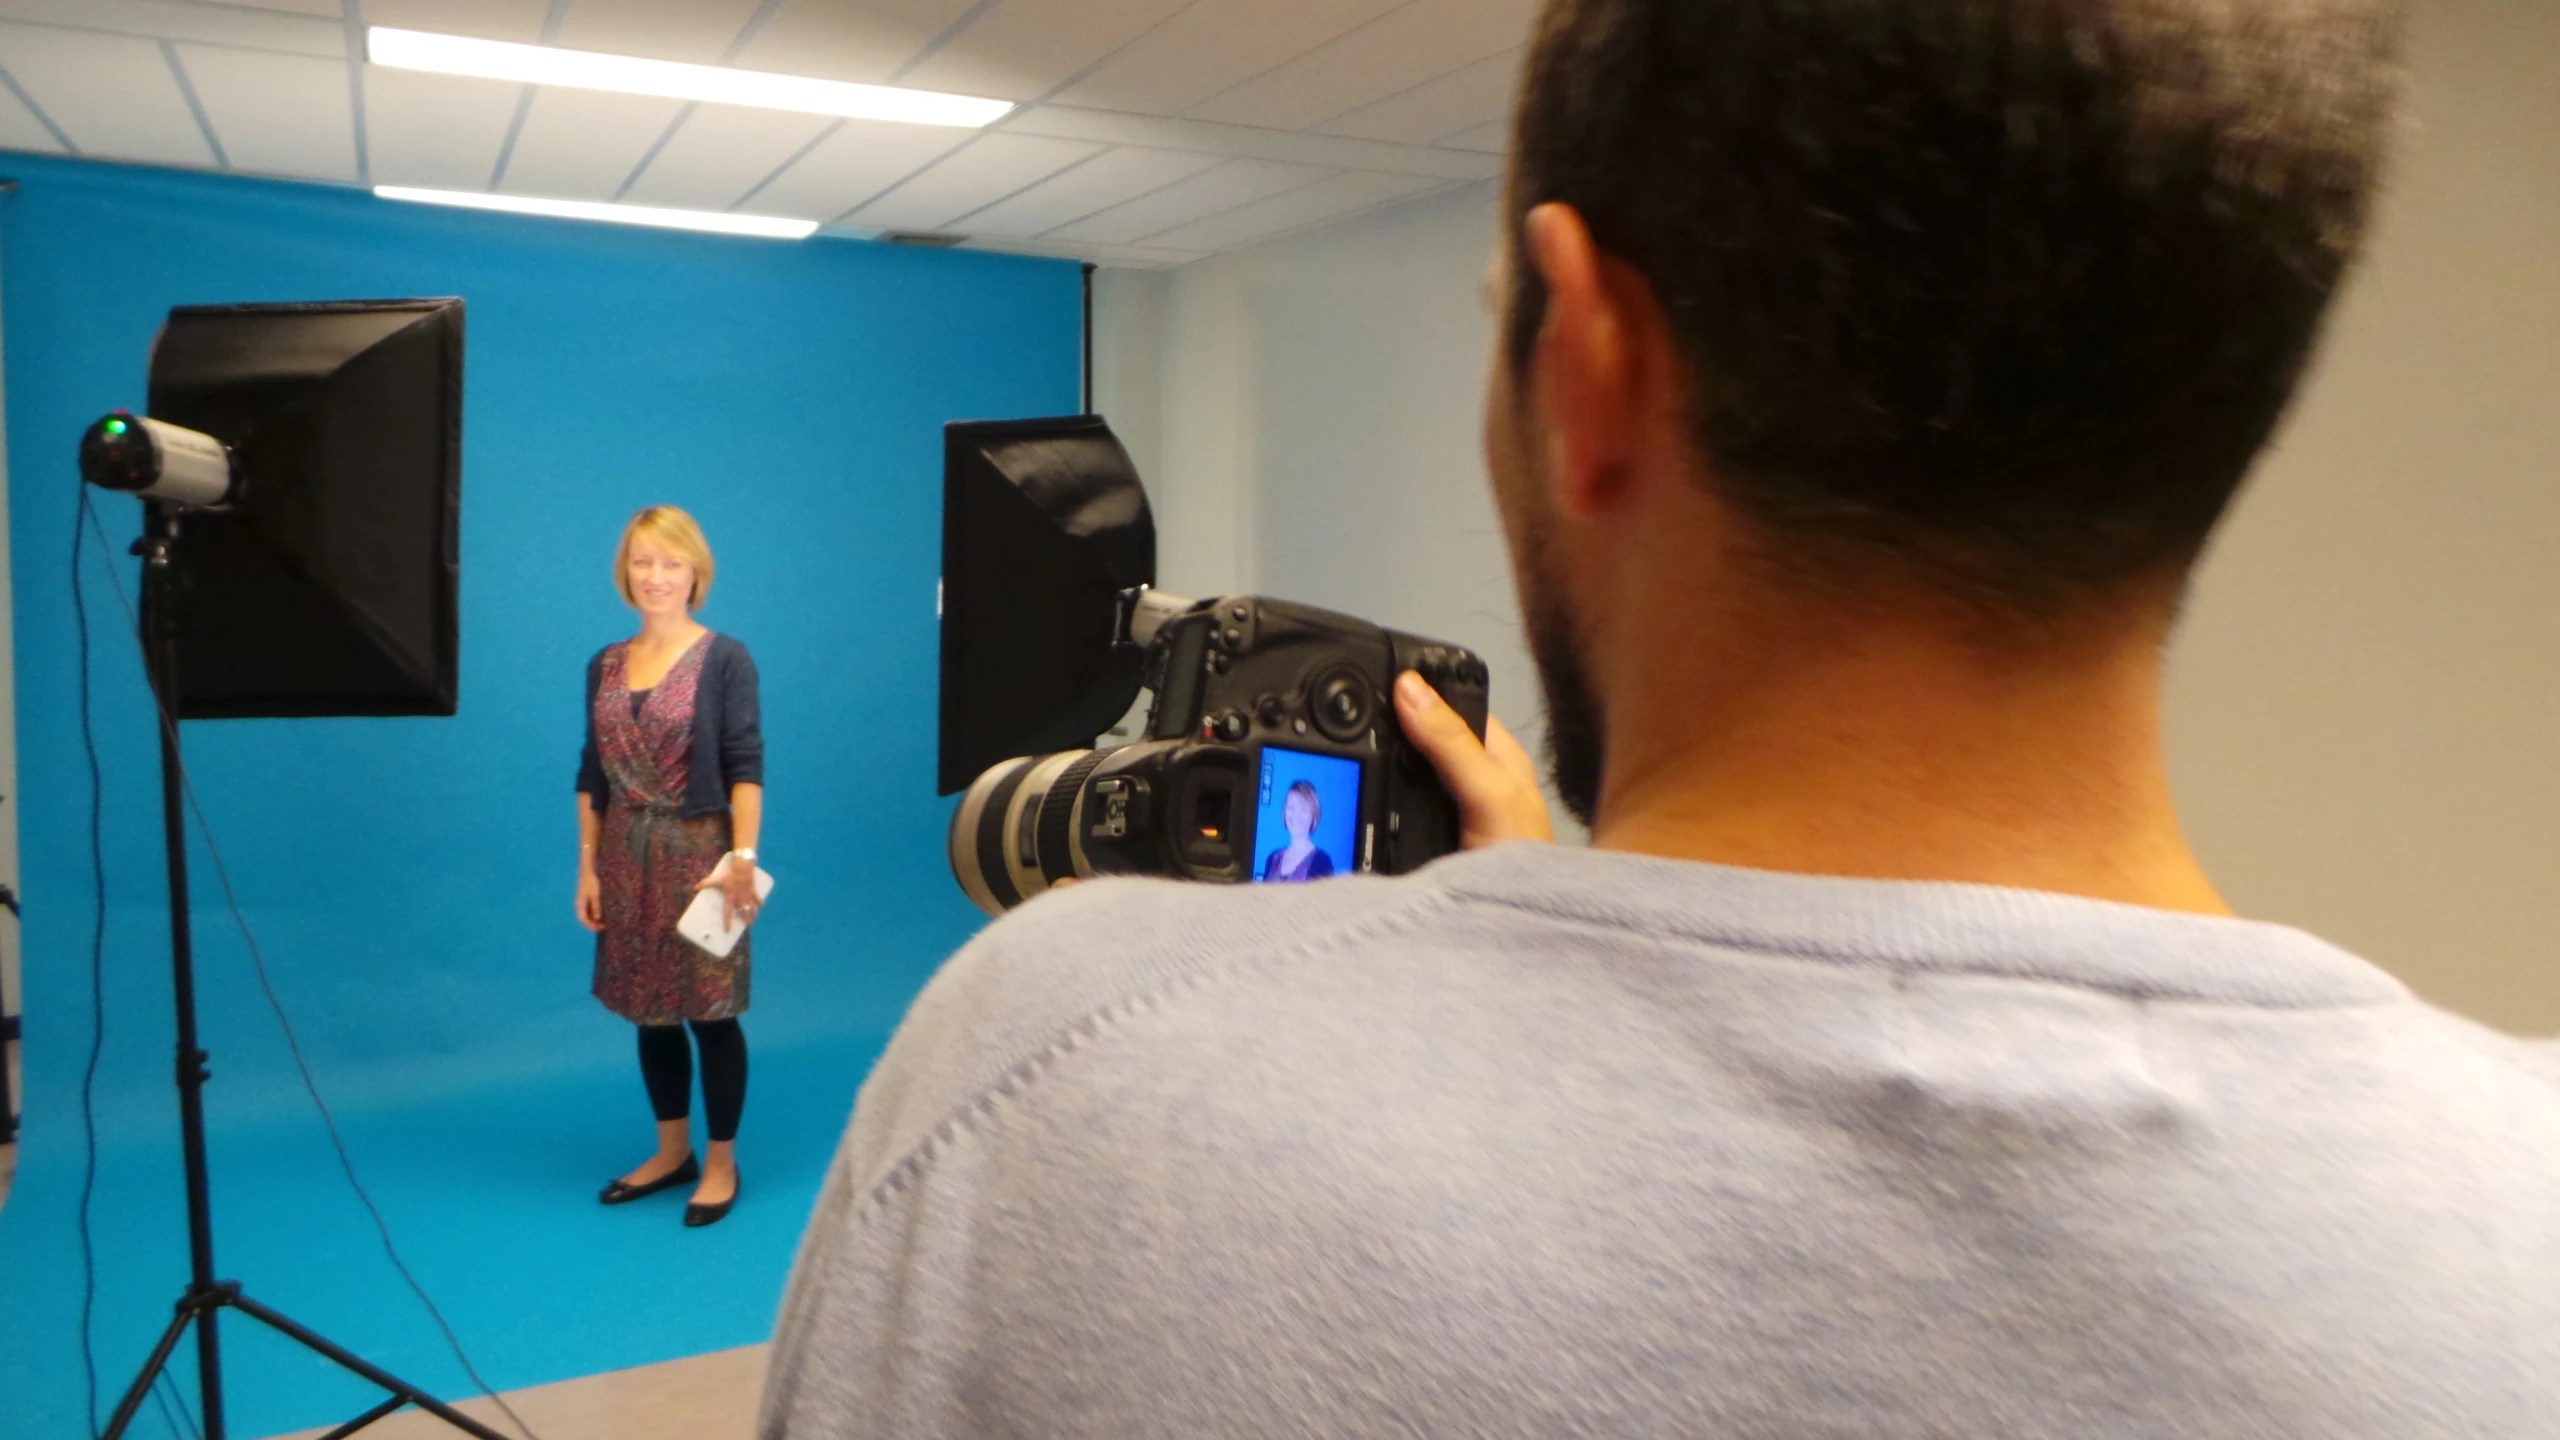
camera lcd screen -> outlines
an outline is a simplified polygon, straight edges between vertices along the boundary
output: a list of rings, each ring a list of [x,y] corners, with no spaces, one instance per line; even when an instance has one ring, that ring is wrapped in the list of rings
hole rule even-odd
[[[1251,878],[1256,882],[1297,883],[1353,871],[1363,765],[1356,760],[1266,745],[1261,752],[1255,835],[1256,856]]]

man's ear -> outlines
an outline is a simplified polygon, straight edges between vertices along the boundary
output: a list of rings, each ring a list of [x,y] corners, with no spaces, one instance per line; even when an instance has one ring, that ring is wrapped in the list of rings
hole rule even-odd
[[[1535,266],[1545,292],[1544,314],[1533,352],[1530,397],[1538,415],[1545,453],[1544,479],[1556,511],[1564,516],[1582,519],[1610,506],[1623,491],[1637,407],[1634,318],[1626,313],[1629,297],[1614,264],[1600,254],[1581,215],[1565,204],[1549,203],[1534,207],[1524,219],[1520,263]]]

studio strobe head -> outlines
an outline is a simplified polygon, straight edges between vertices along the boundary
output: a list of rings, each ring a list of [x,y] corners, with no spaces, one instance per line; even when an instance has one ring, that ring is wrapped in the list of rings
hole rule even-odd
[[[234,492],[234,467],[227,447],[210,435],[120,410],[95,422],[84,435],[79,454],[82,477],[92,485],[193,508],[212,508],[228,503]]]

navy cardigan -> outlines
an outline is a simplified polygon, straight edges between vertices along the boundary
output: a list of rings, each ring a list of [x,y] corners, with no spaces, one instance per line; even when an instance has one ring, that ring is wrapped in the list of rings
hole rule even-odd
[[[745,645],[728,635],[712,634],[698,681],[692,722],[688,772],[682,814],[686,819],[726,812],[732,785],[764,783],[758,673]],[[609,803],[610,789],[596,743],[594,714],[606,652],[600,650],[588,663],[586,679],[586,737],[579,770],[578,791],[593,797],[594,808],[601,815]]]

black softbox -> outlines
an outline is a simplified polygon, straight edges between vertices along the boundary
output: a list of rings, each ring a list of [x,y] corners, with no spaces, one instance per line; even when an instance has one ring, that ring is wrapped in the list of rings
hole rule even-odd
[[[186,307],[172,310],[151,354],[148,414],[211,436],[229,446],[239,487],[227,509],[188,512],[173,558],[180,718],[452,715],[458,692],[458,540],[464,308],[460,299],[435,299]]]
[[[965,788],[987,767],[1008,757],[1089,746],[1133,704],[1141,688],[1142,648],[1119,641],[1123,592],[1154,582],[1155,533],[1150,509],[1131,460],[1103,419],[1089,416],[1001,422],[953,422],[945,430],[938,788],[945,795]]]

